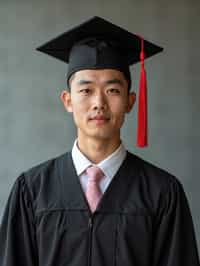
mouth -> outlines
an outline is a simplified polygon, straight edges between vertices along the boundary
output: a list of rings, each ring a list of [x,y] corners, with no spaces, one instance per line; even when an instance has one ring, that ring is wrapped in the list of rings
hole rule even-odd
[[[103,124],[109,121],[110,119],[106,117],[102,116],[97,116],[95,117],[90,119],[90,121],[92,121],[96,123],[97,124]]]

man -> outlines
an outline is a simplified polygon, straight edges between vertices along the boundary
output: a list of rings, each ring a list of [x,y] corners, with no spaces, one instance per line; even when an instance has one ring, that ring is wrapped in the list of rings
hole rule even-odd
[[[124,122],[126,113],[130,112],[134,105],[136,97],[134,92],[130,92],[131,79],[128,66],[134,61],[126,57],[130,50],[124,51],[118,38],[121,38],[127,47],[132,35],[128,36],[127,43],[124,39],[128,33],[121,29],[119,37],[115,39],[119,29],[101,18],[95,17],[89,21],[46,44],[38,49],[63,60],[63,56],[69,64],[67,76],[68,90],[62,91],[60,97],[67,111],[72,113],[77,130],[77,138],[71,151],[36,166],[21,174],[17,179],[10,194],[3,218],[0,234],[0,265],[7,266],[23,265],[32,266],[36,265],[49,266],[57,265],[84,266],[88,265],[103,266],[199,266],[199,261],[193,223],[187,199],[181,183],[177,178],[145,161],[126,150],[120,136],[120,130]],[[157,47],[145,42],[145,48],[149,56],[161,50]],[[136,36],[136,42],[135,51],[140,41]],[[133,57],[138,59],[138,51]],[[156,50],[152,52],[148,45]]]

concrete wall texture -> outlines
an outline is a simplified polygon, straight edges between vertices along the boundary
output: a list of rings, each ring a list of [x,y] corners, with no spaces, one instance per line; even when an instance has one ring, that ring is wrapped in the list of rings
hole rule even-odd
[[[200,105],[200,91],[199,58],[200,37],[199,33],[200,17],[200,0],[194,0],[151,0],[147,1],[137,0],[110,1],[100,0],[91,1],[53,0],[34,1],[26,0],[0,0],[0,161],[0,217],[1,217],[13,182],[21,172],[41,162],[65,152],[70,149],[76,136],[76,132],[71,114],[67,113],[61,103],[59,97],[60,92],[66,86],[65,77],[67,66],[61,62],[35,51],[36,47],[90,17],[98,15],[131,31],[142,35],[147,39],[165,47],[165,52],[145,61],[148,74],[149,120],[149,147],[145,149],[139,149],[135,147],[137,116],[137,107],[126,117],[126,121],[122,129],[122,138],[127,148],[132,152],[176,175],[183,185],[191,208],[199,250],[200,250],[200,211],[199,207],[200,167],[199,161],[200,155],[200,125],[199,121]],[[133,82],[133,90],[137,91],[139,75],[139,66],[131,67]]]

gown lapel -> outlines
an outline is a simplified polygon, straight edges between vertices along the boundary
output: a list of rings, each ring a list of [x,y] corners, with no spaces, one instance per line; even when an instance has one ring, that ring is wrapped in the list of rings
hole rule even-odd
[[[138,172],[136,162],[134,167],[133,168],[133,163],[134,163],[131,157],[131,155],[127,150],[127,154],[126,157],[106,190],[103,195],[97,207],[96,211],[106,213],[121,212],[123,211],[127,196],[131,187],[130,185],[135,177],[139,175],[135,174]]]
[[[96,212],[118,212],[122,211],[124,203],[126,199],[127,192],[129,191],[130,184],[138,172],[138,168],[136,162],[137,160],[132,161],[134,157],[127,151],[126,157],[106,190],[103,195],[97,207]],[[76,171],[71,154],[71,152],[66,152],[62,157],[59,162],[60,178],[61,178],[62,190],[65,208],[72,210],[86,210],[90,212],[89,206],[83,190],[78,175],[77,177]],[[132,166],[135,162],[135,167]]]

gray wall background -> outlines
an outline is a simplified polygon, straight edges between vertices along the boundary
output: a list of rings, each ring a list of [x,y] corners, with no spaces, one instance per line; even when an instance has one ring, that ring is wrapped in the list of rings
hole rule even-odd
[[[199,207],[200,167],[199,159],[200,155],[200,125],[199,121],[200,105],[199,49],[200,45],[199,27],[200,23],[200,0],[176,0],[172,1],[154,0],[145,1],[139,0],[108,1],[102,0],[97,1],[47,0],[39,1],[7,0],[0,0],[0,162],[0,217],[1,217],[13,182],[21,172],[41,162],[65,152],[72,146],[76,133],[71,114],[67,113],[61,103],[59,97],[60,92],[66,86],[65,79],[66,65],[52,58],[35,51],[36,47],[89,17],[99,15],[133,32],[143,35],[146,39],[156,42],[165,48],[165,52],[145,61],[148,74],[149,117],[150,145],[147,149],[139,149],[135,147],[137,114],[137,107],[127,116],[122,132],[122,138],[127,148],[134,153],[167,170],[177,176],[183,185],[191,208],[199,250],[200,250],[200,211]],[[133,89],[137,91],[139,75],[139,65],[131,68],[133,80]]]

